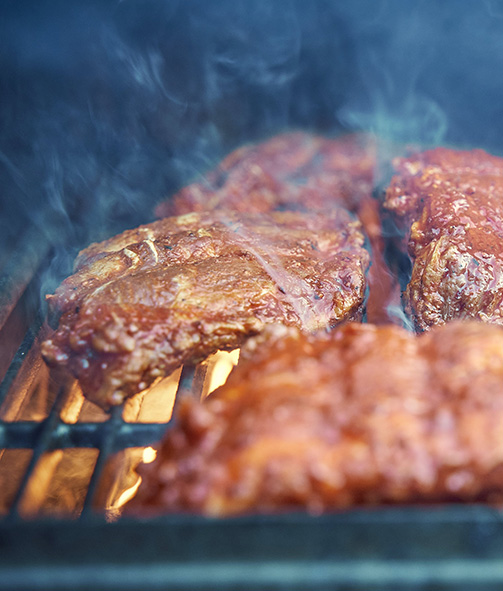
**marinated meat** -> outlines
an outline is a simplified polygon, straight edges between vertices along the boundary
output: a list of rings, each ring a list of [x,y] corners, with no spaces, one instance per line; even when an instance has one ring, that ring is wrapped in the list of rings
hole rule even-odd
[[[217,210],[245,212],[266,212],[275,210],[324,211],[342,206],[357,214],[369,239],[372,250],[372,264],[368,278],[370,288],[367,303],[367,319],[372,322],[388,322],[387,306],[390,300],[396,299],[397,283],[392,277],[383,257],[384,244],[382,236],[378,202],[372,195],[376,165],[376,146],[372,137],[364,134],[351,134],[336,138],[326,138],[302,132],[291,132],[278,135],[262,143],[243,146],[230,154],[200,182],[196,182],[182,189],[178,194],[159,205],[156,211],[158,217],[183,214],[193,211],[212,211]]]
[[[174,427],[167,434],[154,463],[139,467],[143,481],[128,511],[134,514],[186,511],[218,516],[251,512],[270,512],[301,509],[314,513],[360,505],[449,501],[502,501],[503,490],[503,328],[472,321],[456,321],[417,336],[398,327],[350,323],[330,332],[306,334],[293,327],[271,326],[243,347],[240,362],[224,385],[202,403],[192,399],[180,399]]]
[[[275,136],[269,140],[255,145],[246,145],[236,150],[226,157],[215,170],[208,172],[203,181],[186,186],[175,196],[159,205],[156,212],[158,216],[177,215],[194,211],[205,211],[219,209],[247,212],[265,212],[273,210],[296,209],[304,211],[344,206],[352,211],[357,211],[362,201],[371,198],[376,160],[374,143],[370,136],[353,134],[334,139],[325,138],[301,132],[291,132]]]
[[[48,296],[52,315],[61,315],[57,332],[41,346],[46,362],[67,367],[79,380],[85,395],[100,406],[107,408],[144,389],[160,376],[167,375],[182,364],[199,362],[215,351],[237,348],[249,336],[259,333],[267,323],[280,322],[309,330],[330,326],[361,315],[365,291],[365,273],[369,260],[360,226],[344,209],[324,214],[288,212],[266,214],[237,214],[195,213],[163,220],[131,230],[104,242],[92,245],[81,253],[76,262],[76,273],[64,281],[53,296]]]
[[[456,318],[474,318],[488,322],[503,324],[503,159],[480,150],[460,151],[444,148],[438,148],[407,158],[397,159],[394,163],[396,172],[387,191],[384,207],[392,212],[405,234],[413,264],[411,278],[404,295],[407,312],[412,316],[418,329],[423,330]]]

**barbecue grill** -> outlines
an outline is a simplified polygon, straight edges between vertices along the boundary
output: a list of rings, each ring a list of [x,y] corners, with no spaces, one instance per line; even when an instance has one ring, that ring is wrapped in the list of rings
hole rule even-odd
[[[107,414],[85,400],[74,380],[44,366],[38,347],[48,329],[40,292],[48,292],[68,273],[71,256],[55,268],[63,249],[71,253],[91,239],[146,220],[144,211],[154,204],[153,193],[140,204],[131,198],[119,207],[117,215],[96,225],[75,178],[68,198],[49,205],[35,196],[3,213],[7,221],[0,270],[0,590],[114,589],[224,589],[465,590],[503,589],[503,526],[500,510],[486,506],[450,506],[362,509],[315,517],[303,513],[218,519],[181,515],[135,518],[121,516],[121,507],[137,490],[136,464],[153,458],[153,448],[169,427],[173,401],[183,396],[200,396],[207,393],[217,360],[184,369]],[[487,104],[476,124],[466,116],[480,108],[479,97],[471,94],[441,115],[439,92],[450,82],[451,93],[459,89],[458,74],[474,64],[461,62],[473,53],[459,44],[460,62],[432,70],[413,99],[387,87],[388,96],[363,92],[369,86],[380,88],[376,63],[370,58],[371,76],[357,77],[361,45],[373,46],[378,59],[399,51],[395,37],[388,34],[406,22],[389,20],[392,11],[383,3],[362,2],[335,10],[323,2],[315,9],[302,8],[301,3],[281,2],[286,19],[278,19],[261,4],[261,16],[270,18],[272,36],[289,23],[304,39],[297,63],[302,75],[293,77],[288,56],[276,48],[274,67],[250,68],[254,79],[247,80],[232,61],[232,38],[221,41],[218,79],[225,86],[233,76],[239,80],[227,93],[192,110],[189,103],[201,89],[196,86],[181,112],[176,97],[168,97],[166,133],[177,132],[180,144],[146,149],[156,162],[167,154],[175,164],[153,180],[167,192],[188,179],[196,168],[208,164],[207,149],[192,140],[202,124],[205,130],[204,145],[219,128],[218,150],[290,124],[333,130],[345,125],[372,127],[401,141],[439,141],[444,118],[466,124],[449,128],[445,141],[501,149],[502,122],[496,105],[503,89],[488,72],[498,64],[498,47],[491,45],[502,25],[497,7],[489,2],[480,11],[469,3],[455,3],[460,15],[458,33],[447,34],[442,27],[452,24],[451,8],[437,8],[429,1],[414,16],[419,27],[434,23],[434,33],[446,33],[435,46],[440,54],[451,55],[450,46],[481,26],[484,33],[469,39],[487,40],[481,46],[492,53],[492,63],[471,73]],[[118,19],[136,26],[128,28],[134,47],[151,32],[158,43],[160,26],[152,15],[160,14],[175,41],[162,48],[163,56],[176,51],[188,52],[189,11],[201,11],[203,21],[209,10],[196,1],[184,9],[171,2],[159,13],[159,3],[150,2],[142,20],[137,6],[126,3]],[[9,7],[13,29],[41,17],[43,28],[61,5],[33,14]],[[78,16],[107,22],[116,6],[79,3]],[[64,219],[79,223],[76,237],[53,230],[60,219],[60,204],[66,208]],[[22,66],[6,51],[3,58],[10,67],[3,79],[7,92],[16,76],[26,82],[12,63]],[[398,115],[393,119],[385,108],[369,121],[368,95]],[[298,99],[286,112],[276,104],[278,92]],[[18,182],[5,185],[12,191],[34,187],[7,166]],[[192,77],[201,76],[204,52],[195,50]],[[196,146],[199,156],[180,168],[180,158]],[[211,45],[216,36],[208,32],[215,21],[197,32]],[[18,95],[5,93],[4,108],[10,113]],[[156,129],[159,114],[151,111],[145,125]],[[56,93],[55,79],[49,78],[42,92]],[[336,28],[335,41],[316,37],[319,23],[325,38]],[[231,6],[220,2],[217,18],[223,18]],[[266,77],[276,73],[286,74],[281,85]],[[151,65],[147,82],[155,81],[155,59]],[[418,54],[427,43],[421,38],[415,46]],[[25,57],[37,72],[35,55]],[[98,155],[111,165],[105,147]],[[398,9],[398,19],[406,19],[408,10]],[[142,105],[142,93],[128,107]],[[258,27],[241,17],[240,26]],[[6,149],[12,147],[12,134],[4,140]],[[37,104],[26,99],[23,104],[36,110]],[[324,56],[327,51],[334,59],[327,66]],[[319,80],[337,76],[338,84]],[[184,111],[183,126],[177,123],[178,114]],[[188,67],[191,55],[179,58]],[[313,107],[313,96],[324,97]],[[232,17],[243,15],[244,5]],[[473,10],[463,17],[462,8]]]

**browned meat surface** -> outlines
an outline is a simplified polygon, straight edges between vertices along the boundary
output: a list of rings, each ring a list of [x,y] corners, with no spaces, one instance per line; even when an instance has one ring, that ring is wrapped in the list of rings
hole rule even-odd
[[[175,196],[159,205],[156,212],[159,216],[176,215],[193,211],[205,211],[219,209],[247,212],[263,212],[279,209],[297,209],[306,210],[344,206],[353,211],[357,211],[362,200],[371,198],[375,165],[375,144],[369,136],[354,134],[332,139],[301,132],[279,134],[267,141],[254,145],[246,145],[229,154],[215,170],[209,172],[201,182],[194,183],[183,189]]]
[[[156,211],[157,216],[177,215],[194,211],[210,211],[217,210],[245,212],[266,212],[275,210],[326,211],[334,207],[345,207],[358,215],[369,238],[372,249],[372,265],[368,277],[370,289],[367,305],[368,320],[372,322],[388,322],[387,306],[397,286],[384,262],[383,253],[384,246],[382,237],[378,202],[372,196],[376,163],[376,146],[372,137],[364,134],[352,134],[336,138],[326,138],[302,132],[291,132],[278,135],[262,143],[244,146],[234,151],[200,181],[183,188],[177,195],[159,205]]]
[[[329,213],[312,214],[289,212],[266,214],[238,214],[195,213],[163,220],[126,232],[107,241],[92,245],[78,256],[75,274],[67,279],[48,300],[53,313],[61,315],[58,330],[41,348],[48,363],[65,366],[78,378],[85,394],[89,399],[106,408],[147,387],[159,376],[166,375],[184,363],[197,363],[216,350],[237,348],[249,336],[259,333],[267,323],[280,322],[310,330],[333,325],[361,314],[365,289],[365,273],[369,260],[360,226],[345,210],[334,210]]]
[[[486,153],[481,150],[466,151],[438,148],[407,158],[397,159],[394,163],[396,172],[387,191],[384,206],[392,212],[404,230],[413,264],[411,280],[404,295],[407,310],[412,316],[418,329],[423,330],[456,318],[474,318],[503,325],[503,159]]]
[[[305,334],[292,327],[274,326],[245,345],[240,362],[225,385],[202,403],[189,398],[180,401],[175,424],[160,447],[156,462],[140,467],[143,480],[136,498],[131,502],[130,513],[141,514],[181,511],[199,512],[217,516],[247,512],[269,512],[303,508],[314,513],[357,505],[450,501],[502,500],[503,488],[503,328],[467,320],[450,323],[417,337],[398,327],[348,324],[328,333]]]

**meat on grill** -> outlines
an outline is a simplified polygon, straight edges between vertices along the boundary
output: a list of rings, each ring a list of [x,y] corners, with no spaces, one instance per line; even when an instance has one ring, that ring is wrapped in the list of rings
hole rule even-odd
[[[384,207],[393,212],[407,239],[409,252],[413,262],[411,279],[404,295],[407,310],[420,330],[457,318],[474,318],[503,325],[503,159],[480,150],[460,151],[444,148],[438,148],[407,158],[397,159],[394,163],[396,172],[387,191]]]
[[[57,332],[41,346],[46,362],[67,367],[79,380],[85,395],[100,406],[107,408],[144,389],[160,376],[167,375],[182,364],[198,362],[217,350],[229,350],[240,346],[247,337],[259,333],[267,323],[278,322],[311,330],[361,316],[365,291],[365,273],[369,260],[360,226],[344,209],[324,214],[281,212],[269,214],[194,213],[162,220],[123,233],[102,243],[91,245],[77,257],[75,274],[66,279],[49,301],[52,313],[61,315]]]
[[[371,197],[376,161],[374,141],[364,134],[352,134],[332,139],[301,132],[291,132],[275,136],[267,141],[254,145],[246,145],[232,152],[212,171],[206,174],[204,180],[185,187],[175,196],[159,205],[156,212],[159,217],[201,211],[220,209],[247,212],[265,212],[273,210],[293,209],[308,210],[343,206],[352,211],[357,211],[362,201]]]
[[[449,501],[502,501],[503,489],[503,328],[474,321],[455,321],[418,336],[397,327],[350,323],[328,333],[305,334],[292,327],[273,326],[244,346],[240,361],[226,383],[202,403],[190,398],[179,401],[177,421],[160,447],[155,463],[139,467],[143,481],[129,511],[138,514],[178,511],[200,512],[218,516],[250,512],[271,512],[303,508],[314,513],[360,505]]]
[[[390,300],[397,299],[397,283],[391,276],[383,257],[384,244],[382,236],[378,202],[372,195],[376,165],[376,145],[372,137],[364,134],[350,134],[337,138],[327,138],[302,132],[290,132],[277,135],[259,144],[243,146],[230,154],[213,170],[206,174],[203,180],[190,184],[172,198],[160,204],[155,212],[159,217],[188,213],[194,211],[212,211],[265,212],[277,210],[325,211],[342,206],[357,214],[369,239],[372,250],[372,264],[368,277],[370,290],[367,302],[367,317],[370,322],[388,322],[387,306]]]

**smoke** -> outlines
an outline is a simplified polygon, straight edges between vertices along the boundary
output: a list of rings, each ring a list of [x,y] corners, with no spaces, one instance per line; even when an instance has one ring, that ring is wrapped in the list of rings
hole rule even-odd
[[[354,77],[344,105],[339,112],[340,119],[351,128],[371,129],[380,136],[397,143],[430,146],[444,143],[457,146],[481,147],[501,153],[503,79],[499,75],[503,66],[503,25],[500,4],[491,0],[484,2],[469,0],[438,2],[431,0],[418,0],[410,2],[385,1],[373,3],[357,0],[345,9],[348,29],[352,31],[353,47],[358,74]]]
[[[13,221],[20,229],[28,220],[47,232],[49,238],[73,252],[88,242],[151,219],[154,204],[209,167],[228,150],[245,141],[269,135],[292,125],[333,129],[338,125],[335,107],[341,102],[346,67],[341,48],[344,36],[335,34],[339,19],[329,3],[321,2],[308,9],[300,2],[284,0],[274,4],[264,1],[174,2],[129,0],[117,3],[89,2],[7,3],[0,29],[0,172],[5,190],[2,206],[2,235],[11,234]]]
[[[344,3],[329,2],[216,0],[212,1],[124,0],[120,2],[34,2],[4,2],[0,31],[0,247],[8,248],[30,223],[40,228],[56,249],[65,272],[78,249],[92,241],[152,219],[155,204],[203,173],[227,152],[242,143],[259,139],[291,127],[337,134],[342,128],[371,130],[393,143],[476,145],[501,152],[503,93],[503,20],[498,2],[418,0],[411,2],[360,0]]]
[[[357,21],[359,32],[356,48],[358,75],[347,103],[338,113],[350,128],[360,128],[373,131],[378,137],[399,144],[415,143],[421,145],[440,144],[443,140],[447,130],[447,115],[440,102],[422,86],[422,76],[435,66],[437,39],[441,33],[442,24],[441,19],[435,20],[432,13],[428,14],[428,7],[438,11],[433,6],[427,7],[425,3],[403,3],[384,2],[377,4],[378,10]]]

